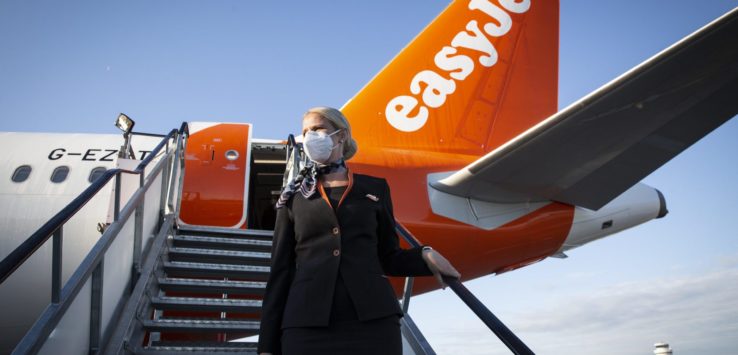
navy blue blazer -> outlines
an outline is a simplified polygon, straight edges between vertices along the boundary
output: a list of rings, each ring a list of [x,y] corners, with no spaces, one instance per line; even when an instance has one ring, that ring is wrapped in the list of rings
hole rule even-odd
[[[394,291],[386,275],[395,276],[429,276],[434,275],[421,256],[422,246],[409,249],[401,249],[394,227],[394,218],[389,186],[385,179],[349,172],[349,185],[341,200],[335,213],[320,183],[317,192],[306,199],[299,191],[294,194],[285,207],[278,210],[272,247],[271,268],[264,296],[258,346],[257,352],[280,353],[281,329],[289,327],[328,326],[335,283],[339,269],[344,277],[344,283],[356,309],[359,320],[363,321],[395,314],[403,316]]]

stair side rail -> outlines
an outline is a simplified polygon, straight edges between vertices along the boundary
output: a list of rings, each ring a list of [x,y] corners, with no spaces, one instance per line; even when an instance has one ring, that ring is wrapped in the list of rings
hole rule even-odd
[[[188,127],[185,121],[180,128],[171,130],[143,161],[133,170],[117,168],[108,170],[59,212],[50,219],[4,259],[0,263],[0,285],[47,241],[53,237],[52,256],[52,279],[51,302],[18,344],[12,354],[54,353],[63,350],[52,346],[43,347],[54,342],[55,335],[60,338],[74,338],[75,329],[57,328],[61,324],[77,327],[88,321],[89,329],[82,331],[85,339],[72,339],[78,342],[71,348],[64,348],[64,352],[96,353],[107,334],[110,330],[108,326],[120,311],[122,300],[118,300],[112,315],[108,313],[107,322],[103,322],[103,288],[104,268],[106,253],[134,214],[132,262],[133,266],[127,279],[128,285],[133,285],[140,271],[140,263],[144,249],[142,245],[144,217],[144,205],[146,193],[161,174],[161,192],[159,196],[159,228],[163,223],[163,216],[172,209],[171,203],[176,174],[173,173],[183,157],[184,138],[188,135]],[[113,178],[115,178],[114,219],[62,288],[61,282],[63,226]],[[120,208],[122,174],[139,175],[139,186],[124,207]],[[64,316],[84,311],[90,315],[78,323]],[[146,176],[146,168],[157,156],[164,155]],[[125,275],[113,275],[117,278],[125,278]],[[174,150],[169,146],[174,139]]]
[[[456,294],[490,329],[514,354],[535,354],[508,328],[475,296],[468,290],[458,278],[445,275],[441,275],[443,280]],[[415,236],[397,220],[395,226],[398,233],[413,247],[418,247],[422,245]],[[407,277],[402,302],[403,312],[407,313],[412,292],[413,277]]]

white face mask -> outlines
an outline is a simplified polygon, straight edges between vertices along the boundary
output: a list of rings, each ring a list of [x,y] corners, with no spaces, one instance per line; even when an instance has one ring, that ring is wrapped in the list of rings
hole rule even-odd
[[[331,136],[342,130],[340,129],[327,135],[325,132],[309,131],[304,134],[303,147],[309,159],[320,164],[326,164],[331,154],[332,150],[341,145],[339,144],[334,145]]]

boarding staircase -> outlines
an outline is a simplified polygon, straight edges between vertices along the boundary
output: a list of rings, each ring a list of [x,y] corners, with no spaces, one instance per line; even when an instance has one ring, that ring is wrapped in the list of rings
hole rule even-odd
[[[227,342],[234,339],[258,334],[261,305],[268,275],[272,235],[271,231],[255,231],[194,227],[182,228],[173,228],[161,242],[153,247],[160,249],[156,258],[152,258],[144,267],[149,276],[140,280],[131,297],[124,313],[131,316],[121,318],[118,331],[109,343],[112,353],[129,352],[142,354],[199,353],[256,353],[256,342]]]
[[[258,334],[262,299],[269,273],[272,230],[243,230],[178,224],[178,209],[184,165],[183,159],[188,127],[184,123],[179,130],[172,130],[153,151],[135,170],[111,169],[0,263],[0,284],[48,239],[53,239],[51,303],[16,347],[13,354],[59,353],[72,354],[224,354],[229,353],[256,354],[256,343],[230,341]],[[65,285],[61,285],[61,249],[64,223],[108,182],[115,183],[115,218]],[[533,353],[501,323],[456,279],[444,277],[445,281],[516,355]],[[404,354],[436,354],[407,314],[414,278],[407,278],[401,305],[406,314],[401,320]],[[298,162],[295,140],[289,137],[286,161],[288,169]],[[420,245],[416,238],[398,222],[397,231],[412,246]],[[121,192],[127,178],[138,186],[126,202]]]

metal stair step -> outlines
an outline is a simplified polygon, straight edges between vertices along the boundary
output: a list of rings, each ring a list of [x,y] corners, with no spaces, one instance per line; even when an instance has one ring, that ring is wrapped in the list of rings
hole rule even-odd
[[[171,347],[187,348],[190,347],[217,347],[226,348],[247,349],[252,347],[256,348],[258,344],[257,342],[235,341],[221,342],[199,341],[154,341],[150,346]]]
[[[162,265],[163,269],[169,277],[212,277],[227,278],[246,279],[256,281],[267,281],[270,270],[269,266],[236,265],[226,264],[194,263],[188,262],[164,261]]]
[[[160,319],[156,320],[143,320],[142,323],[145,328],[150,331],[163,332],[223,332],[258,333],[260,325],[259,321],[214,320],[202,319]],[[205,346],[201,344],[198,346]]]
[[[204,236],[182,235],[175,235],[172,240],[173,246],[177,247],[192,248],[218,249],[225,250],[249,251],[260,252],[267,252],[271,253],[272,241],[270,240],[259,240],[235,238],[209,237]]]
[[[155,342],[150,346],[145,348],[136,354],[200,354],[204,353],[211,354],[232,354],[236,353],[243,354],[256,354],[258,344],[254,342],[194,342],[190,343],[186,342]]]
[[[271,253],[263,252],[233,251],[235,250],[220,250],[196,248],[170,247],[168,251],[169,259],[173,261],[193,262],[243,264],[268,266],[271,259]]]
[[[189,278],[170,278],[162,277],[158,279],[159,287],[164,291],[191,292],[214,293],[244,294],[253,295],[263,295],[266,287],[266,282],[239,281],[225,280],[187,279]]]
[[[273,237],[273,230],[238,229],[217,227],[193,226],[181,226],[178,228],[179,234],[219,237],[234,238],[252,238],[266,240],[271,240]]]
[[[258,355],[255,348],[243,349],[213,348],[207,347],[185,348],[153,347],[148,347],[136,350],[134,354],[141,355],[169,355],[192,354],[224,355],[240,354],[249,355]]]
[[[240,299],[199,298],[191,297],[178,297],[158,296],[151,298],[151,303],[154,308],[168,310],[205,311],[235,312],[242,313],[256,313],[261,311],[262,300]],[[167,319],[175,324],[178,321],[189,321],[180,319]]]

